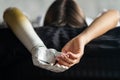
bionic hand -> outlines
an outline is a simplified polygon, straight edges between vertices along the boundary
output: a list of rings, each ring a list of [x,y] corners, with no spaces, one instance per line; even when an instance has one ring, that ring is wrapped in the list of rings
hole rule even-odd
[[[4,17],[3,15],[4,20],[8,25],[13,32],[23,44],[29,51],[32,55],[33,64],[39,67],[55,72],[62,72],[68,69],[68,67],[62,65],[56,64],[56,59],[54,58],[62,53],[60,52],[59,52],[54,49],[47,49],[47,48],[44,44],[43,42],[36,33],[33,28],[32,24],[30,22],[24,14],[18,9],[13,7],[14,8],[8,8],[4,13]]]

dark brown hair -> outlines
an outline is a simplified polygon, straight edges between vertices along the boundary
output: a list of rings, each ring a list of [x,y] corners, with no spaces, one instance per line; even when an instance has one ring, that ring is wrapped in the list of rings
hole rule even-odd
[[[45,16],[44,25],[44,26],[55,25],[53,26],[58,26],[62,27],[63,26],[68,25],[72,27],[78,28],[82,26],[86,25],[84,13],[83,12],[78,5],[75,0],[57,0],[53,2],[49,8]]]

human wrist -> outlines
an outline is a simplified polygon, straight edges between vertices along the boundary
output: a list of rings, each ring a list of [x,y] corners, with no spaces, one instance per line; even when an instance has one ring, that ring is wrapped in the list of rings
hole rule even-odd
[[[90,39],[87,35],[83,34],[81,34],[77,36],[80,42],[82,42],[85,46],[88,42],[89,44]]]

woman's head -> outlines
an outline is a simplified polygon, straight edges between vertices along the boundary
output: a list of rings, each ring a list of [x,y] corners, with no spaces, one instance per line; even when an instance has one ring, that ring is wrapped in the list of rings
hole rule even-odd
[[[44,26],[49,25],[59,26],[61,27],[66,25],[70,25],[69,26],[77,28],[85,25],[86,24],[85,21],[85,17],[83,12],[78,5],[75,0],[55,0],[49,8],[46,14],[44,22]]]

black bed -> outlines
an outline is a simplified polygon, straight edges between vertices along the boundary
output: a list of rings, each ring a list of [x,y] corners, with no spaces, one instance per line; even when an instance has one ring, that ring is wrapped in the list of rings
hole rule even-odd
[[[102,37],[101,42],[97,41],[97,39],[96,39],[89,43],[86,47],[85,54],[82,58],[79,64],[78,64],[74,66],[68,70],[62,73],[54,73],[37,67],[33,65],[30,53],[28,51],[14,35],[9,28],[0,28],[0,80],[83,80],[87,79],[98,80],[103,80],[101,79],[107,80],[111,80],[120,79],[120,40],[116,40],[116,38],[114,37],[120,37],[120,35],[115,36],[111,38],[111,40],[104,40],[105,36]],[[118,33],[120,29],[117,29],[115,33],[115,34],[119,34]],[[39,28],[35,28],[35,29],[38,34],[37,29]],[[104,43],[106,45],[101,45]],[[5,26],[3,25],[1,24],[1,26]],[[100,46],[96,46],[96,44],[98,45]],[[110,34],[109,31],[108,33]],[[110,41],[112,40],[112,42]]]

